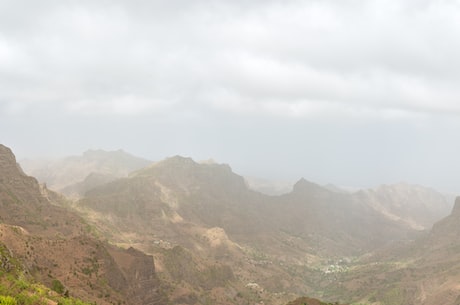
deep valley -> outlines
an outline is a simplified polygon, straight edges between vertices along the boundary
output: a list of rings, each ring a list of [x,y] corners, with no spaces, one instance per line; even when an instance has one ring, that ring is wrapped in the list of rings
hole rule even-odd
[[[92,151],[48,164],[29,161],[24,163],[27,174],[39,177],[39,181],[23,172],[9,148],[0,145],[0,191],[1,295],[16,297],[20,304],[72,304],[67,302],[146,305],[161,304],[319,304],[430,305],[434,304],[457,305],[459,301],[460,259],[457,254],[459,249],[460,200],[450,202],[451,198],[429,188],[402,183],[352,192],[329,186],[322,186],[301,178],[285,194],[267,195],[249,187],[244,177],[235,174],[228,165],[211,162],[198,162],[178,155],[155,163],[122,152]],[[21,300],[21,295],[34,296],[37,301],[30,303]],[[24,288],[14,288],[19,280],[28,281]]]

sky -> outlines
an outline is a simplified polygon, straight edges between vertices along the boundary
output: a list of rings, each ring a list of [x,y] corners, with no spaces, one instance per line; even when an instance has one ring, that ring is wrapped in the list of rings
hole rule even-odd
[[[302,177],[315,182],[361,187],[404,181],[460,194],[460,1],[440,0],[365,0],[243,1],[239,0],[191,1],[146,1],[134,0],[66,1],[0,0],[0,142],[12,148],[18,159],[50,156],[55,157],[80,154],[88,149],[123,150],[153,161],[178,154],[200,160],[212,158],[221,163],[227,163],[239,174],[279,180],[296,180]]]

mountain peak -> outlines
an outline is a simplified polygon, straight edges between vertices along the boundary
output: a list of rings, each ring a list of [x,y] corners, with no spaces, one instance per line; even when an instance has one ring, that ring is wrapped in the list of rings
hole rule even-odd
[[[11,149],[7,147],[2,144],[0,144],[0,168],[2,169],[0,172],[0,178],[4,178],[12,175],[17,176],[18,174],[22,176],[26,176],[16,161],[16,158]]]
[[[117,157],[131,157],[131,154],[128,153],[121,149],[111,151],[107,151],[102,149],[90,149],[83,152],[82,156],[88,158],[107,158],[108,156]]]
[[[167,158],[162,162],[166,162],[176,164],[184,164],[193,165],[197,164],[192,158],[188,157],[184,157],[179,155],[175,155],[175,156]]]
[[[10,148],[7,147],[2,144],[0,144],[0,161],[5,162],[5,163],[8,162],[14,161],[14,163],[16,162],[15,157]]]
[[[154,164],[152,168],[159,167],[186,168],[191,169],[195,168],[208,169],[212,168],[216,169],[218,168],[227,172],[232,172],[231,167],[227,164],[222,164],[214,162],[202,162],[198,163],[189,157],[184,157],[179,155],[175,155],[175,156],[167,158]]]
[[[314,183],[309,181],[302,177],[301,179],[294,184],[293,188],[293,192],[305,191],[309,191],[323,189],[320,185]]]
[[[166,168],[184,169],[185,168],[193,168],[199,164],[195,162],[192,158],[188,157],[184,157],[179,155],[174,155],[176,156],[169,157],[163,160],[154,163],[149,167],[145,169],[140,171],[141,172],[145,172],[146,169],[148,173],[149,171],[153,169]]]

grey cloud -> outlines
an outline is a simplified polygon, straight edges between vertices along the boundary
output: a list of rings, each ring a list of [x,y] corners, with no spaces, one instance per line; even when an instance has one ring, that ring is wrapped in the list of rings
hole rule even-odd
[[[453,2],[419,2],[377,1],[359,2],[354,1],[260,2],[249,4],[242,2],[217,1],[211,4],[204,2],[169,1],[59,2],[30,3],[28,9],[12,2],[3,9],[0,64],[3,68],[2,79],[20,79],[21,86],[3,85],[4,99],[26,103],[34,98],[15,93],[26,84],[31,96],[38,100],[74,103],[90,100],[95,101],[116,98],[120,95],[131,96],[134,103],[137,97],[142,105],[148,99],[201,105],[203,95],[215,105],[222,96],[210,97],[209,92],[227,91],[257,105],[284,99],[288,105],[297,101],[347,103],[349,107],[413,109],[417,111],[458,109],[450,100],[458,98],[459,93],[454,84],[458,81],[459,25],[460,8]],[[420,87],[426,91],[425,100],[419,102]]]
[[[72,148],[72,154],[90,148],[122,148],[152,158],[179,153],[205,159],[211,157],[233,164],[236,169],[267,173],[268,162],[274,166],[274,173],[290,172],[294,177],[311,174],[311,179],[326,180],[337,171],[343,173],[336,181],[346,184],[347,178],[358,185],[374,172],[373,181],[407,180],[423,176],[416,168],[419,163],[429,164],[439,180],[443,172],[435,169],[439,159],[446,159],[438,168],[456,170],[454,157],[460,148],[449,143],[460,129],[456,121],[460,112],[460,72],[460,7],[457,1],[414,0],[404,1],[393,0],[230,1],[46,1],[0,1],[0,141],[12,142],[24,156],[33,149],[63,151]],[[32,132],[38,125],[43,135],[39,146]],[[436,150],[434,146],[447,148],[448,152]]]

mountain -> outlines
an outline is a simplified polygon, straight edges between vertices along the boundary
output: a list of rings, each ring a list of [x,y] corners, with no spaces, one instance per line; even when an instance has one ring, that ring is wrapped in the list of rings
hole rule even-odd
[[[284,231],[296,236],[300,236],[307,241],[320,253],[337,253],[337,256],[356,256],[373,250],[392,241],[412,239],[418,232],[400,222],[389,218],[373,208],[364,200],[351,194],[332,191],[301,178],[294,186],[292,192],[278,197],[275,204],[271,208],[271,221]]]
[[[263,239],[279,238],[284,234],[300,237],[301,243],[314,250],[345,255],[357,254],[395,239],[406,238],[414,231],[396,221],[391,220],[363,202],[348,194],[332,192],[320,186],[302,179],[295,184],[292,193],[279,196],[268,196],[248,189],[243,178],[233,173],[228,165],[212,164],[199,164],[188,158],[176,156],[139,171],[128,178],[118,180],[91,190],[79,204],[98,212],[110,215],[117,228],[135,229],[139,232],[153,231],[167,239],[173,239],[180,243],[188,240],[181,241],[182,235],[177,233],[177,227],[197,225],[208,228],[218,227],[223,229],[233,241],[267,247],[269,252],[274,249]],[[152,223],[152,219],[159,220]]]
[[[449,216],[438,222],[434,225],[429,238],[431,243],[437,244],[437,248],[446,246],[454,242],[460,244],[460,242],[455,238],[458,237],[460,233],[460,197],[457,197],[451,212]]]
[[[161,290],[152,257],[131,248],[126,250],[101,241],[95,237],[93,230],[81,217],[62,207],[64,198],[39,185],[36,179],[25,175],[17,163],[11,150],[0,143],[0,245],[4,250],[0,251],[2,267],[6,267],[11,255],[23,271],[17,275],[19,279],[23,278],[42,283],[53,288],[60,287],[57,292],[100,304],[124,303],[129,304],[167,304],[167,299]]]
[[[1,205],[0,214],[0,220],[4,223],[16,225],[23,227],[29,231],[38,232],[42,235],[52,236],[61,233],[67,236],[75,236],[84,232],[85,228],[84,221],[76,215],[57,206],[58,202],[64,199],[58,195],[39,185],[35,178],[27,176],[16,162],[15,157],[10,149],[0,144],[0,201]]]
[[[170,286],[172,302],[179,303],[185,300],[199,300],[222,304],[243,304],[252,298],[257,298],[255,290],[244,286],[252,281],[236,281],[235,277],[251,277],[251,272],[254,268],[246,259],[245,251],[252,251],[250,247],[244,248],[235,242],[240,237],[258,231],[260,227],[269,228],[269,224],[258,222],[254,206],[261,194],[248,190],[243,178],[233,173],[228,165],[212,164],[199,164],[188,158],[176,156],[157,163],[138,171],[127,178],[120,179],[95,188],[74,206],[113,242],[125,246],[135,246],[154,256],[162,280]],[[237,266],[231,266],[237,261],[242,262]],[[281,300],[288,300],[287,296]],[[238,295],[248,296],[243,298]]]
[[[450,198],[430,188],[416,185],[412,185],[404,183],[389,185],[382,185],[375,189],[371,189],[357,192],[355,195],[362,198],[361,200],[368,202],[371,206],[391,219],[398,220],[417,230],[429,230],[434,223],[447,216],[452,208],[452,204],[448,201]]]
[[[292,191],[293,182],[277,181],[265,179],[254,177],[248,177],[244,177],[244,178],[248,187],[251,189],[267,195],[281,195]]]
[[[30,159],[22,160],[21,163],[27,173],[35,177],[42,183],[46,183],[47,187],[60,192],[68,196],[77,198],[82,196],[88,190],[96,186],[119,178],[128,176],[129,173],[149,165],[151,161],[136,157],[127,153],[122,150],[113,151],[95,150],[88,150],[80,156],[73,156],[55,160],[32,160]]]
[[[457,206],[452,215],[430,228],[431,224],[440,219],[449,205],[441,194],[423,187],[401,184],[354,192],[343,192],[332,186],[324,187],[303,179],[294,184],[290,192],[270,196],[251,189],[244,178],[234,173],[228,165],[211,162],[198,163],[189,158],[175,156],[139,169],[126,176],[112,180],[103,174],[93,174],[71,187],[85,189],[85,195],[78,201],[68,203],[61,197],[43,187],[41,191],[55,205],[68,207],[80,214],[95,232],[112,243],[125,249],[136,248],[154,257],[154,269],[148,268],[151,280],[143,289],[154,286],[153,300],[161,299],[161,291],[166,291],[172,304],[235,304],[260,303],[281,305],[303,294],[335,302],[360,302],[364,304],[435,304],[433,300],[441,300],[443,304],[453,305],[457,277],[455,229]],[[111,245],[107,259],[113,258],[114,264],[104,263],[103,266],[112,266],[125,280],[131,277],[124,273],[135,268],[126,263],[126,251],[133,255],[135,250],[121,250]],[[102,276],[96,268],[86,265],[83,273],[91,271],[91,276]],[[72,228],[77,240],[83,235],[94,239],[91,234]],[[121,297],[132,294],[121,291],[107,293]],[[59,235],[61,225],[57,224],[57,229],[47,236]],[[142,261],[152,261],[139,252]],[[448,264],[452,264],[454,270],[449,274]],[[64,262],[55,262],[59,267]]]
[[[457,198],[451,214],[435,224],[429,233],[413,241],[390,246],[367,256],[351,265],[347,272],[338,272],[326,275],[332,279],[324,288],[322,297],[329,298],[345,299],[351,302],[358,302],[366,304],[417,305],[431,305],[435,304],[456,305],[460,303],[460,258],[458,254],[460,249],[460,241],[458,237],[460,233],[460,198]]]
[[[108,239],[117,244],[125,246],[134,246],[155,257],[159,275],[170,288],[173,303],[179,303],[183,300],[207,300],[224,304],[234,302],[242,304],[248,300],[263,300],[272,304],[283,304],[291,297],[306,293],[316,296],[331,279],[326,275],[331,265],[340,270],[348,270],[350,264],[360,256],[396,241],[414,240],[421,232],[398,219],[392,219],[367,202],[362,195],[333,191],[301,178],[289,193],[277,196],[269,196],[248,188],[244,178],[234,173],[228,165],[211,163],[197,163],[189,158],[175,156],[141,169],[127,177],[101,185],[87,192],[86,196],[72,206],[77,210]],[[337,300],[334,295],[328,295],[326,299]]]

